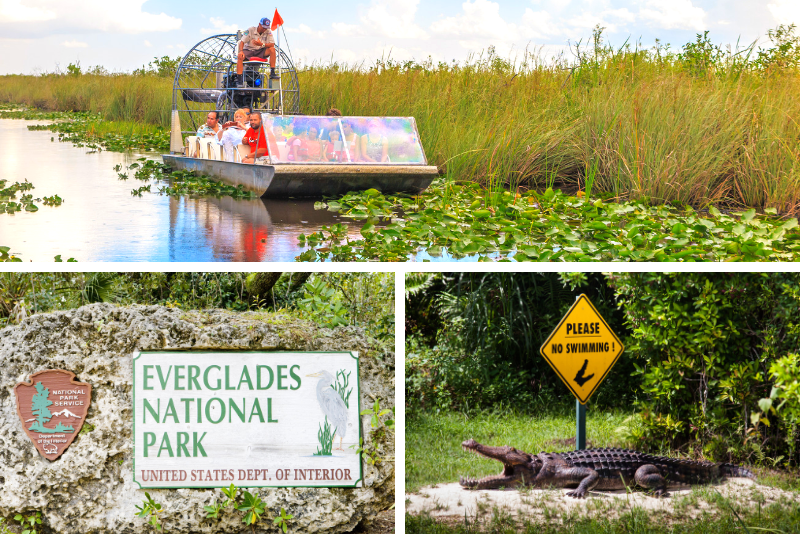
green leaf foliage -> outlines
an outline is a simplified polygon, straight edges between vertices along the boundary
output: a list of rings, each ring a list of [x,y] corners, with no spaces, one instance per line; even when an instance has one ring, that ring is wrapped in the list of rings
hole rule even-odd
[[[796,351],[800,343],[800,273],[621,273],[609,275],[609,284],[616,289],[618,302],[624,311],[631,335],[626,351],[637,368],[633,375],[639,384],[640,397],[637,402],[643,425],[632,438],[650,446],[673,447],[692,441],[699,444],[705,457],[720,460],[750,456],[764,459],[764,455],[778,456],[786,453],[795,438],[785,429],[795,413],[788,409],[784,417],[773,417],[773,424],[757,425],[761,418],[749,415],[772,407],[760,401],[774,386],[793,383],[790,377],[797,376],[785,354]]]
[[[308,248],[296,258],[301,261],[403,261],[443,257],[456,260],[471,257],[481,260],[544,261],[768,261],[797,259],[800,252],[800,235],[795,218],[783,219],[770,215],[759,215],[753,209],[740,213],[725,214],[713,208],[706,213],[686,207],[635,201],[613,203],[591,202],[584,196],[571,196],[559,190],[547,189],[543,194],[532,190],[517,194],[487,190],[477,183],[438,182],[416,197],[368,195],[364,192],[349,193],[335,201],[315,205],[355,219],[368,219],[360,240],[348,236],[347,227],[340,223],[298,238]],[[476,201],[486,208],[480,211],[473,208]]]

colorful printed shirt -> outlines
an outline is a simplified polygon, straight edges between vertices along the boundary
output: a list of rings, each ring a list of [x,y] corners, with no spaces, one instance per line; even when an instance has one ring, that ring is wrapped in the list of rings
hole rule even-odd
[[[197,136],[202,138],[205,137],[211,137],[215,136],[219,131],[219,129],[215,131],[206,124],[204,124],[197,130]]]

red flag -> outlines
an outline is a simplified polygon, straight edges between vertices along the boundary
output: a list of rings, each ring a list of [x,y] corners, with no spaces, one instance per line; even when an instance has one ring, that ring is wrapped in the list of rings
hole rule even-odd
[[[276,8],[272,21],[270,30],[275,31],[277,27],[283,24],[284,22],[277,10]]]

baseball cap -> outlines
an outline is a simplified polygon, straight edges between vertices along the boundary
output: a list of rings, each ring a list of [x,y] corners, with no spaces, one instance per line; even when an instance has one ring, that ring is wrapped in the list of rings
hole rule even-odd
[[[269,27],[270,25],[270,19],[266,17],[265,17],[261,19],[259,23],[262,27]]]

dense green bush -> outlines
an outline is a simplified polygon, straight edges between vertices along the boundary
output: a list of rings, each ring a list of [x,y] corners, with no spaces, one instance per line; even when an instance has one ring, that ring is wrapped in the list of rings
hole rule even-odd
[[[753,426],[752,413],[759,411],[759,399],[769,396],[772,386],[770,368],[777,359],[800,348],[800,273],[623,273],[608,276],[632,333],[627,351],[636,368],[634,373],[642,394],[637,402],[642,424],[632,429],[632,438],[649,447],[675,447],[690,444],[706,457],[724,459],[777,457],[791,453],[794,434],[787,426],[786,418],[775,412],[766,420],[772,425]]]
[[[309,273],[283,273],[267,295],[252,295],[247,288],[247,273],[163,272],[99,273],[10,273],[0,273],[0,326],[17,323],[32,313],[74,308],[92,302],[111,302],[121,304],[164,305],[189,310],[221,308],[239,311],[252,310],[285,311],[331,328],[342,325],[352,325],[365,328],[371,335],[393,346],[394,332],[394,279],[391,273]]]

